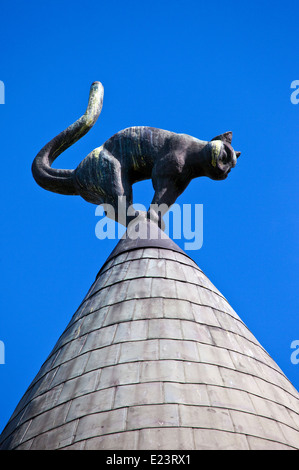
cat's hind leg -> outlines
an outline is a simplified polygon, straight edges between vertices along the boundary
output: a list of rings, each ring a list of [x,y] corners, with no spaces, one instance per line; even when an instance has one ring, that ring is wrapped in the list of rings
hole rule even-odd
[[[79,165],[76,170],[76,178],[78,185],[79,193],[83,198],[89,202],[103,206],[106,214],[110,218],[126,226],[127,224],[126,216],[128,209],[132,204],[132,187],[127,176],[123,170],[120,161],[102,145],[89,154]]]
[[[117,222],[125,226],[127,226],[131,220],[135,218],[137,214],[132,210],[133,206],[133,198],[132,185],[126,172],[119,160],[112,155],[108,150],[104,149],[100,153],[101,171],[105,180],[104,187],[106,195],[105,201],[105,205],[111,205],[113,209],[111,217],[107,212],[107,216],[113,219]]]

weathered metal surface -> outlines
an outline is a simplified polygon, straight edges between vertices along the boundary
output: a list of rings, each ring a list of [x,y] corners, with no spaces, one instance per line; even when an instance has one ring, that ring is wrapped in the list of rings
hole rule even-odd
[[[152,223],[141,215],[139,215],[140,224],[138,224],[137,218],[135,223],[131,223],[131,230],[133,230],[135,225],[137,228],[137,236],[134,238],[130,237],[130,230],[127,230],[100,270],[99,275],[109,261],[116,256],[128,251],[145,248],[153,248],[157,249],[160,248],[169,250],[183,254],[187,256],[185,252],[162,231],[158,227],[157,225]],[[139,229],[142,223],[143,228]]]
[[[20,402],[1,436],[1,449],[272,449],[299,449],[299,406],[298,393],[269,355],[251,333],[223,296],[189,257],[177,250],[162,248],[142,247],[136,250],[122,251],[107,262],[67,327]]]

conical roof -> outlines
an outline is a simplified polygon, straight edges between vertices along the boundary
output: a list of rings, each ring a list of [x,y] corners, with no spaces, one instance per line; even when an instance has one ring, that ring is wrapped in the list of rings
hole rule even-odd
[[[52,351],[18,405],[1,436],[1,449],[161,449],[299,449],[299,410],[298,393],[276,364],[238,316],[224,297],[190,258],[163,233],[159,239],[148,237],[142,240],[122,240],[104,265],[91,288]]]

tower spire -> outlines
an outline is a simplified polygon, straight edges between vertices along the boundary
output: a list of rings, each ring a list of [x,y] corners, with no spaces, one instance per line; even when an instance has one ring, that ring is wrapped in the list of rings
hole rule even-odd
[[[191,258],[163,233],[160,238],[131,240],[127,238],[122,239],[103,266],[86,296],[21,400],[1,436],[1,449],[129,449],[133,450],[148,449],[299,449],[298,393],[273,360],[249,330],[228,302]],[[144,222],[147,231],[152,223]],[[156,224],[153,230],[159,231]]]

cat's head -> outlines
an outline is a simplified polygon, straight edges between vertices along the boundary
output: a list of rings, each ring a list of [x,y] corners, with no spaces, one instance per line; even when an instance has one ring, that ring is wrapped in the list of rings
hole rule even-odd
[[[235,152],[231,145],[232,139],[232,132],[227,132],[214,138],[206,145],[207,155],[207,165],[206,169],[207,175],[212,179],[217,180],[221,180],[225,179],[228,175],[231,169],[235,166],[237,162],[237,158],[240,156],[241,152]]]

